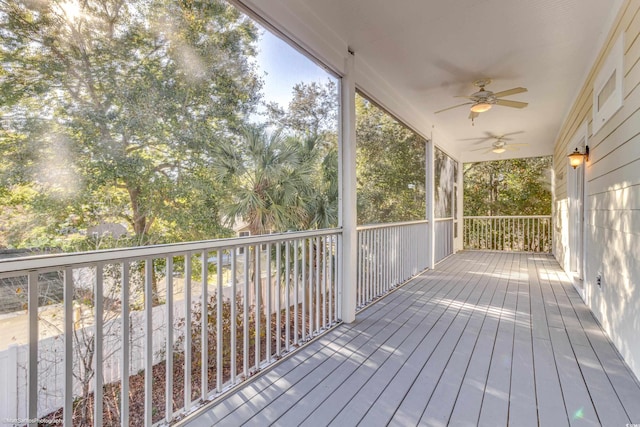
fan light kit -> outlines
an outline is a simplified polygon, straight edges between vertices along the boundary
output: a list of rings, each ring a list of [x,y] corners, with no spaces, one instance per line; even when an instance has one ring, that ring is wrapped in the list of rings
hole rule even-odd
[[[491,109],[491,104],[487,103],[478,103],[471,106],[470,110],[475,113],[480,113],[485,112]]]
[[[470,150],[471,151],[479,151],[483,150],[482,154],[486,154],[492,152],[496,154],[501,154],[507,151],[517,151],[520,147],[527,146],[527,143],[507,143],[507,141],[511,141],[513,139],[508,137],[508,136],[522,133],[522,131],[518,131],[500,135],[496,135],[490,132],[486,132],[487,137],[477,138],[471,138],[478,141],[475,144],[492,141],[491,147],[486,147]]]
[[[486,78],[476,80],[473,84],[480,89],[469,96],[458,96],[456,97],[466,98],[470,101],[434,112],[436,114],[465,105],[471,105],[469,118],[473,121],[480,113],[485,112],[491,109],[493,105],[496,105],[520,109],[526,107],[529,103],[517,101],[505,100],[500,98],[512,95],[527,92],[527,88],[518,87],[495,93],[485,89],[485,86],[491,83],[491,79]]]

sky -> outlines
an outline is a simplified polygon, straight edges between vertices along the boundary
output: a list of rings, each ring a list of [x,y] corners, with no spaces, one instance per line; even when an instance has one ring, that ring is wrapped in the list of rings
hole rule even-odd
[[[283,41],[267,30],[263,30],[258,47],[257,65],[261,69],[264,82],[264,99],[268,102],[275,101],[283,107],[287,107],[291,96],[293,86],[301,81],[308,82],[326,82],[327,78],[332,76],[320,67]]]

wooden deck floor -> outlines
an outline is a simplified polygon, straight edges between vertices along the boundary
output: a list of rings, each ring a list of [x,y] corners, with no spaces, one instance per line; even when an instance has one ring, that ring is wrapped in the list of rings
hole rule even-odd
[[[546,255],[471,251],[454,255],[359,314],[355,323],[340,326],[244,386],[197,417],[187,420],[187,426],[279,425],[284,426],[310,425],[475,426],[625,426],[629,423],[640,423],[640,388],[637,382],[553,258]]]

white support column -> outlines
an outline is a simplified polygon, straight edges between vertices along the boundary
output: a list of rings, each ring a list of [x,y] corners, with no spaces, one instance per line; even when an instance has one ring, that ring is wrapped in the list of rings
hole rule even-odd
[[[431,140],[427,142],[426,149],[426,186],[425,190],[426,198],[426,219],[428,220],[427,249],[427,266],[429,269],[433,269],[435,265],[435,216],[434,207],[435,203],[434,190],[435,181],[434,176],[434,147],[433,134]]]
[[[339,170],[341,174],[340,215],[340,225],[343,229],[341,271],[341,287],[342,291],[341,304],[341,315],[343,322],[350,323],[355,320],[357,275],[357,242],[356,161],[355,108],[355,74],[354,54],[350,52],[346,61],[345,68],[346,72],[341,81],[341,120],[340,161]]]

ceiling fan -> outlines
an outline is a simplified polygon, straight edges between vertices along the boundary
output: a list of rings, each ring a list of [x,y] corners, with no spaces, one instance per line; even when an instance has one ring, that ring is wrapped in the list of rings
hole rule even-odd
[[[494,140],[510,141],[514,138],[509,138],[510,136],[524,133],[524,131],[518,131],[501,134],[500,135],[487,131],[485,133],[486,136],[482,137],[472,138],[468,138],[460,139],[460,141],[475,141],[471,143],[474,145],[482,144],[482,143]]]
[[[496,139],[489,148],[485,147],[471,150],[469,151],[476,151],[485,150],[481,153],[484,154],[491,152],[498,154],[500,154],[506,151],[516,151],[520,149],[517,147],[527,146],[527,143],[507,144],[507,141],[511,138],[505,138],[506,135],[520,133],[522,132],[512,132],[514,133],[506,134],[501,136],[497,136],[491,135],[489,139]]]
[[[529,104],[524,102],[500,99],[504,97],[520,93],[527,92],[527,88],[518,87],[495,93],[486,89],[485,86],[491,83],[491,79],[477,79],[473,84],[480,90],[468,96],[455,96],[469,99],[469,101],[434,112],[436,114],[466,105],[471,105],[469,118],[473,120],[479,113],[487,111],[492,108],[493,105],[497,105],[515,108],[524,108]]]

